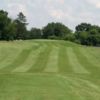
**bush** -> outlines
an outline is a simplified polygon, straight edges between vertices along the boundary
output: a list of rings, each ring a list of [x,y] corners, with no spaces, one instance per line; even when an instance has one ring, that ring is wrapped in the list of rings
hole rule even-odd
[[[70,34],[66,36],[65,39],[66,40],[74,42],[75,40],[75,35],[74,34]]]
[[[59,37],[52,35],[54,36],[49,36],[48,39],[57,40],[59,40]]]

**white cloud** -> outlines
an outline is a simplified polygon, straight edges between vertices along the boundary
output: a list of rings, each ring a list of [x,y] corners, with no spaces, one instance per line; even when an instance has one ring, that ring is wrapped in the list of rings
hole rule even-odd
[[[100,0],[86,0],[97,8],[100,8]]]
[[[60,4],[64,4],[65,2],[65,0],[46,0],[50,3],[54,3],[55,2]]]
[[[26,16],[30,26],[33,27],[41,27],[48,23],[48,22],[59,21],[57,22],[62,22],[66,25],[69,25],[69,27],[73,28],[73,27],[82,22],[89,22],[95,24],[100,24],[100,13],[99,15],[100,9],[100,0],[0,0],[0,7],[1,8],[9,12],[10,12],[10,16],[15,17],[16,17],[17,14],[22,11],[25,15]]]
[[[57,19],[63,19],[61,18],[65,17],[65,15],[63,11],[59,10],[52,10],[50,14],[51,14],[51,16]]]
[[[23,12],[27,17],[28,15],[28,11],[26,6],[21,4],[20,4],[10,3],[12,4],[8,4],[8,10],[11,15],[15,15],[19,13],[19,12]]]
[[[57,21],[57,19],[60,20],[71,19],[73,17],[69,14],[71,13],[65,12],[63,10],[59,9],[53,9],[55,10],[51,10],[50,13],[51,17],[55,18]]]
[[[100,2],[95,5],[97,7],[95,8],[100,8]]]

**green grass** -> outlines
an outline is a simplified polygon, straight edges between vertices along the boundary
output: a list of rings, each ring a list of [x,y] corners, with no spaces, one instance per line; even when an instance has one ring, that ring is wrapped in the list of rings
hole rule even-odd
[[[91,47],[81,46],[74,43],[65,41],[49,40],[31,40],[29,41],[22,41],[4,42],[0,41],[0,100],[100,100],[100,48],[98,47]]]

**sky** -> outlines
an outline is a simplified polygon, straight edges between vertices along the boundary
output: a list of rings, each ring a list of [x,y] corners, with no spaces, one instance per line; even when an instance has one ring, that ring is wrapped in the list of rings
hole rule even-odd
[[[19,12],[23,12],[27,19],[28,24],[29,22],[28,28],[34,27],[41,28],[48,24],[50,22],[61,22],[73,30],[74,30],[75,26],[83,22],[92,23],[90,24],[100,25],[100,0],[0,0],[0,9],[1,9],[5,10],[9,12],[9,16],[14,19],[15,18],[16,18]]]

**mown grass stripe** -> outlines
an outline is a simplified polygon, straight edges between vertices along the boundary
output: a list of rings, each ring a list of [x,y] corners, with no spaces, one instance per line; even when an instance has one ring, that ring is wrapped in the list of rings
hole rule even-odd
[[[62,86],[66,85],[65,86],[64,90],[66,90],[66,87],[68,87],[70,88],[66,91],[70,91],[68,92],[72,95],[73,94],[72,98],[70,99],[72,100],[76,100],[74,99],[79,100],[84,100],[85,98],[86,97],[81,94],[81,90],[79,93],[79,89],[80,90],[82,89],[79,87],[76,88],[74,84],[75,82],[75,80],[73,79],[69,79],[69,77],[64,76],[60,75],[56,75],[61,79],[58,80],[62,81]],[[78,81],[76,84],[79,85],[80,85]],[[84,88],[84,90],[85,90],[85,89]]]
[[[66,52],[67,52],[67,48],[64,46],[60,46],[59,49],[59,55],[58,60],[59,72],[69,73],[73,72],[70,64],[69,65],[69,61],[68,56]]]
[[[0,63],[6,60],[6,59],[9,55],[9,51],[8,53],[9,48],[8,50],[0,48]]]
[[[76,97],[76,100],[79,100],[77,99],[81,100],[78,93],[78,95],[77,95],[73,92],[76,90],[73,90],[73,88],[69,81],[68,81],[66,77],[63,77],[63,76],[59,74],[59,75],[56,76],[60,79],[58,79],[58,84],[61,86],[58,86],[62,89],[60,90],[63,90],[64,93],[62,93],[66,95],[66,99],[67,98],[70,100],[75,100]],[[73,93],[73,97],[72,95]]]
[[[53,45],[52,50],[50,53],[49,57],[48,62],[45,69],[44,68],[44,72],[58,72],[58,54],[59,48],[54,46]]]
[[[85,67],[81,65],[74,51],[73,52],[73,48],[69,47],[67,48],[67,52],[70,64],[71,65],[74,72],[77,73],[90,73],[84,68]]]
[[[87,59],[92,65],[100,68],[100,61],[97,60],[94,55],[87,50],[87,48],[82,48],[84,47],[80,48],[81,52]]]
[[[42,50],[46,47],[44,46],[41,47],[40,45],[40,48],[36,49],[38,50],[32,51],[32,52],[25,63],[24,63],[20,66],[14,69],[12,72],[27,72],[32,66],[35,61],[36,61],[37,57],[41,51],[44,51]]]
[[[12,63],[7,66],[6,66],[0,70],[0,71],[5,72],[10,72],[17,67],[20,66],[26,61],[33,49],[33,47],[30,47],[32,48],[22,50],[21,52],[15,59]],[[39,48],[37,47],[36,45],[35,49]]]
[[[99,95],[100,93],[99,87],[90,81],[82,79],[70,77],[65,76],[61,75],[56,75],[62,79],[64,79],[65,82],[67,82],[67,86],[72,87],[72,91],[76,92],[77,90],[79,92],[79,96],[82,97],[86,98],[85,97],[86,97],[87,100],[87,96],[90,96],[91,100],[92,100],[93,97],[92,96],[93,94],[95,98],[96,96],[99,97],[100,97]],[[84,100],[83,98],[82,100]],[[63,81],[63,83],[64,83],[64,82]],[[84,93],[84,96],[83,95]]]
[[[49,44],[45,44],[47,45],[45,49],[43,46],[43,49],[38,55],[35,61],[31,67],[28,71],[29,72],[42,72],[44,69],[47,63],[49,54],[51,50],[51,45]]]
[[[80,47],[82,48],[78,47],[80,48],[74,48],[74,52],[75,52],[77,57],[79,61],[84,67],[85,68],[87,69],[89,73],[94,74],[96,74],[100,72],[100,70],[97,66],[93,66],[95,65],[91,63],[90,60],[91,59],[88,59],[85,55],[88,55],[89,52],[83,52],[84,48]],[[84,53],[85,53],[86,54],[84,54]],[[93,60],[93,59],[92,58],[92,60]]]
[[[21,50],[17,49],[13,49],[9,48],[8,47],[7,52],[4,50],[6,53],[4,54],[5,56],[0,63],[0,70],[4,68],[10,64],[12,63],[10,62],[13,62],[15,58],[16,60],[16,57],[20,54]],[[15,52],[16,52],[16,53],[15,54]]]

